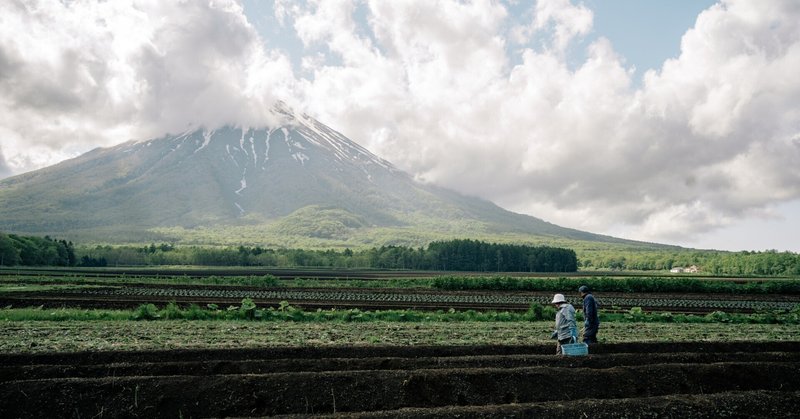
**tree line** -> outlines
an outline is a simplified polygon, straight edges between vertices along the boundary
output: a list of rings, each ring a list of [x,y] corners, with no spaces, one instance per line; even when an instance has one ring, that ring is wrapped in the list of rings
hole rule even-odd
[[[664,271],[675,267],[697,265],[701,274],[735,276],[800,276],[800,253],[770,251],[760,252],[734,252],[691,250],[582,250],[578,259],[574,250],[558,247],[500,244],[471,240],[454,240],[434,242],[425,247],[384,246],[361,250],[344,249],[339,250],[274,249],[257,246],[219,247],[185,246],[178,247],[166,243],[141,246],[80,246],[64,240],[0,233],[0,266],[26,265],[31,266],[142,266],[173,265],[223,266],[312,267],[471,271],[486,272],[572,272],[578,269],[589,270]]]
[[[685,250],[679,252],[673,251],[661,251],[657,250],[642,252],[631,252],[610,250],[583,254],[579,261],[579,267],[583,269],[651,271],[669,270],[675,267],[688,267],[693,265],[698,267],[701,274],[732,276],[800,276],[800,254],[791,252],[779,252],[775,250],[771,250],[760,252],[750,251],[732,252]]]
[[[386,246],[356,251],[350,249],[336,250],[275,249],[243,246],[236,248],[179,247],[163,244],[140,247],[118,246],[100,246],[81,250],[86,253],[81,260],[98,262],[95,266],[136,265],[176,265],[231,266],[316,267],[473,271],[490,272],[496,271],[543,272],[572,272],[577,270],[577,257],[573,250],[553,247],[497,244],[471,240],[436,241],[425,247]]]
[[[79,262],[82,266],[163,265],[237,266],[362,268],[496,272],[573,272],[577,270],[665,271],[675,267],[697,266],[702,274],[732,276],[800,276],[800,253],[768,251],[762,252],[732,252],[684,250],[679,252],[654,250],[645,252],[621,251],[612,250],[582,254],[580,258],[575,257],[576,252],[570,249],[554,247],[495,244],[472,240],[452,240],[441,242],[434,242],[425,247],[384,246],[362,250],[343,249],[339,250],[277,249],[247,246],[216,248],[195,246],[177,247],[167,244],[153,244],[143,247],[121,246],[78,247]]]
[[[577,272],[577,257],[575,252],[569,249],[545,246],[535,246],[488,243],[469,239],[434,242],[428,246],[427,252],[433,255],[434,269],[476,271],[487,272],[491,271],[504,272]]]
[[[14,266],[18,265],[29,266],[75,266],[77,262],[74,243],[63,240],[55,240],[49,237],[20,236],[13,234],[0,233],[0,266]]]

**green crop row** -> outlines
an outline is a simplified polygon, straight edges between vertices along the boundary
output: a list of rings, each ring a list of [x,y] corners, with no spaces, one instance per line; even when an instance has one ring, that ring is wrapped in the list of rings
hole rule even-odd
[[[742,294],[800,294],[800,280],[772,280],[735,282],[722,280],[707,280],[696,278],[667,278],[661,277],[639,278],[612,278],[608,277],[592,278],[543,278],[485,277],[442,276],[434,279],[431,285],[435,288],[447,290],[503,290],[526,291],[549,291],[567,293],[577,293],[577,289],[582,285],[588,285],[592,290],[600,292],[616,292],[663,293],[667,292],[684,293],[719,293]]]
[[[389,310],[363,311],[358,309],[306,311],[292,306],[287,302],[282,302],[276,307],[259,308],[252,300],[246,298],[237,306],[221,308],[213,304],[203,307],[194,305],[184,308],[172,302],[161,309],[152,304],[144,304],[133,310],[98,310],[29,308],[21,309],[0,309],[0,319],[7,321],[47,320],[52,321],[83,320],[234,320],[311,322],[370,322],[377,321],[400,322],[460,322],[467,321],[490,322],[509,322],[550,320],[555,317],[554,307],[533,303],[525,313],[509,312],[478,312],[473,310],[461,311],[454,310],[430,312],[410,310]],[[624,313],[601,313],[601,322],[713,323],[756,324],[800,324],[800,305],[791,310],[780,310],[750,314],[732,314],[719,311],[706,315],[676,314],[665,312],[647,313],[637,306]],[[579,326],[583,320],[580,311],[576,316]]]
[[[362,302],[377,302],[417,304],[480,304],[490,307],[494,305],[509,305],[526,306],[531,303],[548,304],[551,297],[547,295],[522,295],[518,293],[460,293],[444,292],[440,293],[402,292],[377,292],[327,289],[323,290],[307,290],[290,288],[257,290],[220,288],[215,289],[133,287],[119,288],[89,288],[74,290],[75,293],[94,295],[183,298],[191,297],[204,298],[237,299],[248,298],[266,300],[311,301]],[[602,296],[597,298],[602,307],[624,306],[629,307],[637,306],[653,308],[699,310],[754,311],[780,309],[789,310],[797,303],[789,301],[774,301],[761,296],[761,301],[752,296],[751,300],[737,299],[660,297],[656,295],[635,293],[629,296]],[[576,296],[571,296],[567,299],[575,304],[580,305],[580,299]]]
[[[280,280],[273,275],[192,277],[188,276],[151,276],[121,275],[113,277],[102,277],[87,275],[71,275],[65,272],[63,276],[36,275],[32,273],[4,277],[3,281],[8,283],[47,284],[106,284],[110,285],[133,284],[196,285],[222,285],[276,288],[300,288],[304,287],[327,288],[433,288],[447,290],[496,290],[519,291],[549,291],[567,294],[577,294],[577,288],[582,285],[588,285],[597,292],[710,293],[751,294],[781,294],[800,295],[800,279],[753,279],[738,281],[697,277],[678,278],[672,277],[590,277],[526,278],[503,276],[471,276],[451,275],[432,278],[399,278],[375,280],[353,280],[343,279],[329,280],[307,279]]]

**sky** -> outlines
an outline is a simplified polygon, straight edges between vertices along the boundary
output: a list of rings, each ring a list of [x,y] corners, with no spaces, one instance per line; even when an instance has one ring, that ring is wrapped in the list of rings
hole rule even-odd
[[[567,0],[507,1],[406,0],[204,1],[116,0],[112,2],[39,0],[0,1],[0,178],[42,168],[93,149],[203,126],[210,128],[226,124],[254,126],[270,125],[269,108],[279,99],[329,125],[422,181],[447,187],[567,227],[637,240],[725,250],[800,250],[800,24],[800,2],[793,0]]]

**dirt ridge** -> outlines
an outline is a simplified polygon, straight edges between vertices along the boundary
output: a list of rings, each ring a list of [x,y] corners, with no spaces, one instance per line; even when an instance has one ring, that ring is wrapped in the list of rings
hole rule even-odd
[[[604,400],[590,399],[572,400],[568,402],[561,401],[479,406],[465,406],[429,408],[406,408],[389,411],[325,414],[327,415],[279,415],[273,417],[287,419],[302,417],[319,419],[330,418],[370,419],[393,418],[403,419],[407,418],[444,419],[459,417],[482,418],[547,417],[636,418],[678,417],[683,418],[707,418],[732,417],[740,418],[789,417],[800,408],[800,392],[758,391],[737,391],[712,394],[680,394],[640,398],[608,399]]]
[[[552,345],[508,346],[268,348],[261,350],[217,350],[110,352],[66,354],[1,355],[3,379],[0,383],[0,411],[3,417],[57,417],[67,415],[107,417],[202,417],[334,414],[351,413],[357,417],[442,417],[457,413],[469,416],[576,416],[584,409],[595,409],[600,413],[591,417],[614,417],[614,412],[626,411],[628,417],[664,416],[687,408],[688,417],[715,417],[730,411],[726,400],[751,412],[777,401],[788,407],[799,403],[790,398],[800,392],[800,362],[800,342],[691,342],[683,343],[645,343],[596,345],[588,358],[569,358],[543,354],[552,351]]]
[[[134,377],[155,376],[198,376],[260,374],[301,372],[402,370],[411,371],[422,369],[497,368],[554,367],[593,369],[603,369],[621,366],[637,366],[651,364],[671,364],[735,362],[800,362],[800,353],[772,352],[734,352],[730,353],[655,353],[645,357],[638,354],[624,354],[592,355],[585,357],[555,357],[551,355],[491,355],[411,358],[401,357],[333,358],[303,359],[288,358],[229,360],[141,362],[117,362],[86,365],[44,364],[22,365],[0,365],[0,382],[13,381],[23,376],[25,380],[64,378]]]

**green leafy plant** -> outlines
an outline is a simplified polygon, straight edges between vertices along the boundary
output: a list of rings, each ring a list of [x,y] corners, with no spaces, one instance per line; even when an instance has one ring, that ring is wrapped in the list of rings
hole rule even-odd
[[[134,320],[155,320],[161,318],[157,308],[154,304],[142,304],[134,311],[131,318]]]
[[[241,304],[239,308],[239,312],[243,318],[248,319],[254,319],[256,316],[256,312],[257,306],[251,298],[244,298],[241,302]]]
[[[632,321],[642,321],[646,320],[646,313],[644,313],[641,307],[632,307],[629,312],[625,314],[625,319]]]

